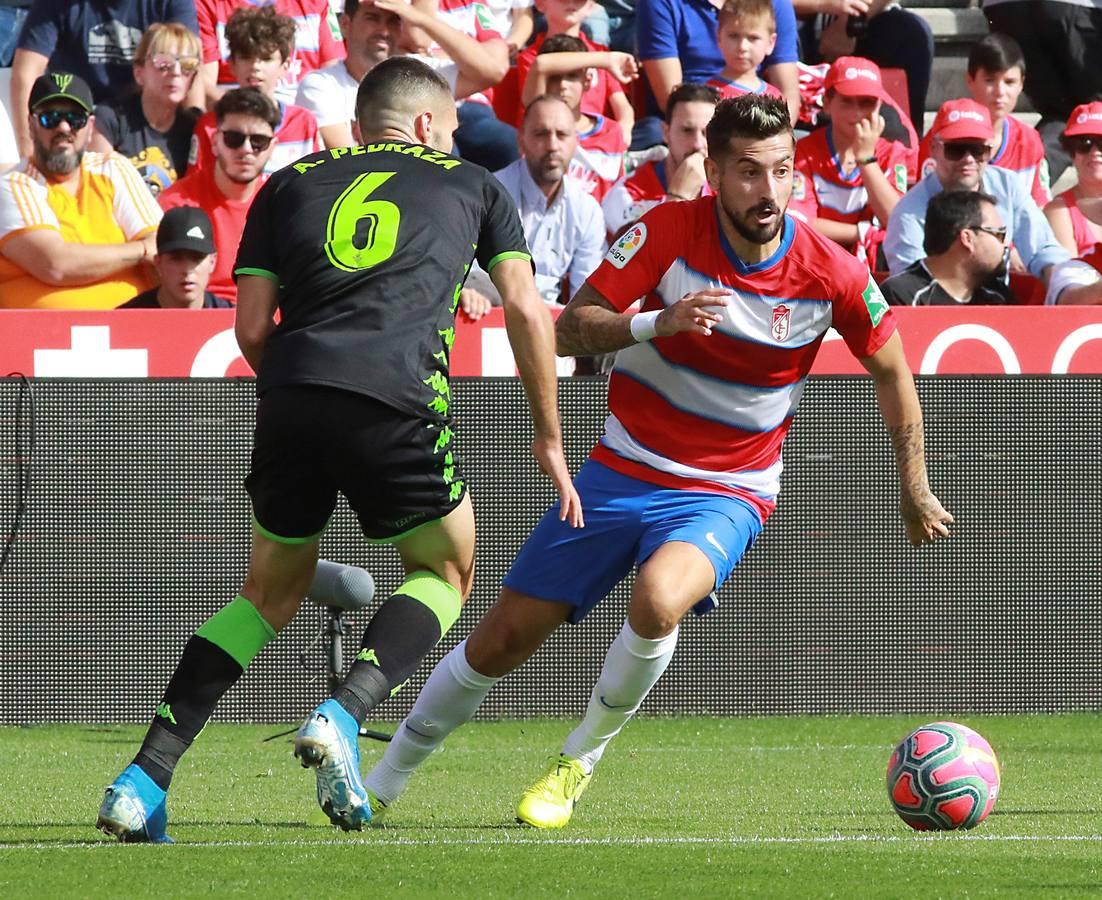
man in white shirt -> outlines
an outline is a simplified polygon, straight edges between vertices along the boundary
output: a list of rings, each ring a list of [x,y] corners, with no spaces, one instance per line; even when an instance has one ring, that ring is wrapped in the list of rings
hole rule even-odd
[[[309,73],[300,84],[295,104],[311,111],[317,119],[321,136],[326,148],[356,144],[351,126],[355,118],[355,99],[360,80],[378,63],[391,56],[398,55],[403,23],[408,27],[421,29],[445,53],[447,57],[416,57],[438,71],[448,82],[458,99],[494,85],[504,73],[487,61],[478,41],[402,0],[379,0],[375,2],[345,1],[343,14],[339,16],[339,24],[346,44],[347,56],[344,62]]]
[[[495,174],[517,204],[526,238],[536,269],[536,284],[546,303],[565,303],[576,292],[601,261],[606,250],[604,218],[597,200],[565,175],[577,144],[573,113],[561,99],[544,95],[536,99],[527,107],[518,138],[521,158]],[[462,307],[475,319],[491,304],[500,305],[489,279],[481,277],[480,271],[473,268],[461,297]]]

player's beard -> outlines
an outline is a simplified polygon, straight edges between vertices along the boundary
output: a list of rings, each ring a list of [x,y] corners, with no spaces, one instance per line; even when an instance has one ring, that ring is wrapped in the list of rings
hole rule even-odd
[[[772,202],[763,202],[740,213],[727,205],[721,198],[721,203],[725,212],[739,235],[749,242],[762,245],[768,244],[776,237],[784,223],[783,210]],[[774,222],[764,226],[757,224],[755,217],[761,213],[776,213],[776,218]]]
[[[61,146],[55,150],[48,147],[35,137],[33,141],[34,148],[35,164],[41,171],[56,175],[68,175],[74,171],[80,166],[84,151],[76,149],[75,143],[71,146]]]

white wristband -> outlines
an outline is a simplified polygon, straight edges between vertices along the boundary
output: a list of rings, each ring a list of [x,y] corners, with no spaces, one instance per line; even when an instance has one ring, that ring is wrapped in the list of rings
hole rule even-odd
[[[649,311],[651,312],[636,313],[632,316],[629,324],[632,337],[639,343],[648,341],[657,336],[656,327],[656,322],[662,310]]]

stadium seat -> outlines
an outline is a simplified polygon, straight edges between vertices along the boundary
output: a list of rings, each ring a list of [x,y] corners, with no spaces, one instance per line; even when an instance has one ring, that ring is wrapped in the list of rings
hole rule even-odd
[[[881,73],[883,86],[895,103],[910,120],[911,118],[908,96],[908,83],[906,71],[900,68],[882,68]]]

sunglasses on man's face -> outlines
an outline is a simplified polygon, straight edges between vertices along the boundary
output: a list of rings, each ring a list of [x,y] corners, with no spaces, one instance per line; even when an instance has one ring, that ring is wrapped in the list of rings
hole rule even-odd
[[[228,148],[235,149],[241,148],[247,138],[253,152],[261,152],[267,149],[273,139],[272,135],[255,133],[249,134],[239,131],[225,129],[221,131],[223,141]]]
[[[73,131],[78,131],[85,127],[89,118],[86,113],[67,110],[52,109],[38,112],[36,118],[40,126],[46,129],[56,129],[64,119]]]
[[[200,62],[197,57],[178,57],[168,54],[156,54],[150,58],[150,63],[155,70],[162,74],[175,71],[178,66],[181,73],[185,75],[192,75],[198,70]]]
[[[946,159],[953,162],[961,161],[968,154],[979,163],[986,160],[991,156],[991,148],[983,143],[959,142],[943,143],[943,152]]]
[[[969,230],[976,232],[982,232],[992,236],[1001,242],[1005,242],[1009,229],[1005,226],[984,226],[980,225],[970,227]]]
[[[1084,155],[1089,153],[1096,149],[1102,150],[1102,137],[1098,136],[1081,136],[1071,140],[1070,144],[1073,154]]]

